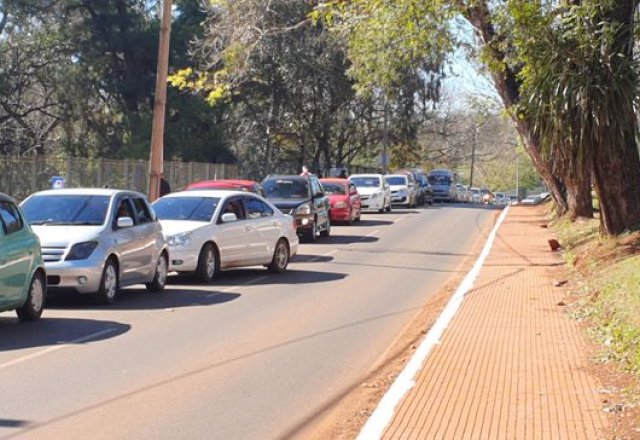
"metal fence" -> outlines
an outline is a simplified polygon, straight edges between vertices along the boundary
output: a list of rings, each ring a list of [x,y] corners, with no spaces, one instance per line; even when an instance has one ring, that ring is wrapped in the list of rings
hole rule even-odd
[[[41,190],[51,188],[51,179],[55,176],[62,176],[65,180],[65,187],[106,187],[130,189],[148,193],[149,169],[148,161],[140,160],[118,160],[75,158],[60,158],[44,156],[17,157],[9,156],[0,156],[0,191],[20,200],[32,193]],[[192,181],[237,177],[237,169],[236,165],[187,162],[164,162],[164,176],[174,191],[183,189]]]

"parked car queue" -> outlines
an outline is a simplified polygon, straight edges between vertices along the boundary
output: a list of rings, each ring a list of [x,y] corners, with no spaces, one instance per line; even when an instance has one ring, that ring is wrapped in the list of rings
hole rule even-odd
[[[26,198],[19,206],[10,197],[0,194],[0,311],[15,310],[21,320],[35,320],[41,317],[47,293],[64,292],[90,296],[96,304],[110,304],[115,301],[120,288],[143,283],[150,292],[163,291],[170,273],[192,276],[203,282],[211,282],[220,271],[237,267],[262,265],[272,272],[284,272],[297,252],[300,238],[311,242],[330,235],[332,223],[351,224],[360,220],[364,211],[390,212],[393,205],[417,206],[417,197],[404,197],[405,192],[417,190],[403,175],[362,174],[345,179],[319,179],[315,176],[269,176],[260,185],[250,181],[220,182],[200,182],[183,191],[168,194],[151,204],[144,194],[133,191],[99,188],[59,189],[38,192]]]

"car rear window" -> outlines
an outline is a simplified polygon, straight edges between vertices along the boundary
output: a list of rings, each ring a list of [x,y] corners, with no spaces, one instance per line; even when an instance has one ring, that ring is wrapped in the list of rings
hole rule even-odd
[[[451,180],[449,176],[445,175],[429,175],[428,178],[430,184],[435,185],[449,185],[451,184]]]

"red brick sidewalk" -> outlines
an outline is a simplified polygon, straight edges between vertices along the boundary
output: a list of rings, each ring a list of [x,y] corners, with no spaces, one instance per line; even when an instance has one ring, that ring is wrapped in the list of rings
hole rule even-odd
[[[413,387],[395,409],[395,414],[382,437],[392,439],[596,439],[606,436],[607,422],[598,397],[599,382],[588,372],[587,346],[578,324],[567,316],[565,309],[558,304],[562,297],[549,270],[562,263],[561,257],[550,251],[547,242],[550,233],[539,226],[545,222],[541,208],[513,207],[498,232],[497,237],[473,288],[465,297],[462,305],[446,330],[440,343],[432,349]]]

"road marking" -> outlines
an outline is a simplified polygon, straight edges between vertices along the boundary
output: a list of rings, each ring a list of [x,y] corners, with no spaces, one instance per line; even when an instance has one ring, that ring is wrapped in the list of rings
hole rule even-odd
[[[432,348],[436,345],[441,343],[441,337],[460,307],[466,294],[470,291],[493,245],[498,230],[509,210],[508,206],[502,213],[488,237],[480,255],[472,268],[465,277],[424,339],[410,360],[380,401],[377,407],[358,435],[357,440],[363,440],[380,439],[394,416],[396,407],[415,384],[415,378],[422,368]]]
[[[105,335],[116,331],[116,328],[109,328],[85,336],[80,338],[69,341],[58,342],[57,345],[50,347],[28,355],[11,360],[0,365],[0,370],[44,355],[73,345],[85,342],[103,335]]]
[[[335,249],[337,250],[334,250],[324,254],[321,255],[323,256],[332,256],[337,254],[340,250],[339,249]]]
[[[394,224],[407,219],[408,218],[405,214],[405,216],[403,216],[394,220],[393,222]]]
[[[372,236],[378,233],[379,231],[380,230],[375,230],[367,234],[360,238],[360,240],[363,240]]]

